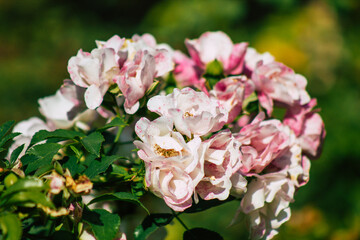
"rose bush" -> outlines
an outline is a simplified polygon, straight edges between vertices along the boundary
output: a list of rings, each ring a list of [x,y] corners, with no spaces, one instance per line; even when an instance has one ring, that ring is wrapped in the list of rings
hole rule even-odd
[[[183,224],[179,217],[180,213],[201,211],[232,200],[240,202],[237,214],[229,217],[229,222],[241,213],[247,216],[250,228],[250,236],[254,239],[270,239],[278,233],[278,228],[291,217],[290,203],[295,199],[295,192],[309,181],[310,158],[318,158],[325,135],[324,124],[316,108],[316,99],[311,99],[306,90],[307,80],[282,63],[277,62],[269,53],[260,54],[246,43],[234,43],[224,32],[206,32],[197,39],[185,41],[189,56],[164,44],[158,44],[151,34],[135,35],[130,39],[114,36],[106,41],[96,41],[97,47],[90,52],[80,51],[67,62],[70,79],[65,80],[55,95],[39,99],[40,111],[46,121],[35,117],[18,123],[11,132],[13,121],[2,124],[0,131],[1,166],[0,219],[1,236],[11,239],[30,238],[34,239],[67,237],[85,239],[127,239],[126,235],[139,239],[145,239],[155,230],[170,223],[175,217]],[[120,225],[120,218],[127,212],[121,207],[131,203],[143,208],[149,214],[139,226],[130,230]],[[163,200],[173,213],[150,213],[142,203],[150,192]],[[208,233],[216,239],[217,234],[205,229],[187,229],[184,239],[199,231]],[[273,118],[274,108],[283,108],[286,112],[283,118]]]

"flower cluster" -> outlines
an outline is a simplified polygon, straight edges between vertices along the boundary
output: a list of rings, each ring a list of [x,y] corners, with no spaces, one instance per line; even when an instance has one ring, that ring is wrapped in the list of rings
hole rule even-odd
[[[224,32],[206,32],[197,39],[185,41],[189,56],[164,44],[158,44],[151,34],[135,35],[130,39],[115,36],[106,41],[97,41],[97,47],[90,52],[78,51],[77,55],[70,58],[68,65],[70,79],[66,79],[56,94],[39,100],[40,110],[47,122],[35,118],[19,123],[14,130],[24,134],[17,138],[14,147],[29,143],[35,132],[41,129],[51,130],[60,129],[79,129],[86,132],[92,129],[93,123],[100,119],[110,120],[115,116],[125,117],[137,136],[134,143],[138,150],[138,157],[144,162],[146,187],[155,195],[162,198],[169,207],[176,211],[184,211],[199,202],[199,198],[206,200],[225,200],[232,196],[242,200],[238,211],[247,215],[250,222],[252,237],[270,239],[276,234],[278,227],[290,218],[289,203],[293,201],[295,191],[309,181],[310,159],[318,158],[325,135],[324,123],[315,108],[317,99],[311,99],[306,90],[307,80],[301,75],[279,62],[269,53],[261,54],[244,42],[235,44]],[[276,116],[276,108],[286,109],[285,116]]]

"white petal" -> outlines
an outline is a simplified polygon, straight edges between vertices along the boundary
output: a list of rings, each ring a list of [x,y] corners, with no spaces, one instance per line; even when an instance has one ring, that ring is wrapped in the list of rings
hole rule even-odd
[[[93,109],[97,108],[101,104],[103,100],[103,96],[101,92],[101,91],[97,85],[92,85],[86,90],[85,95],[85,101],[86,105],[89,109]]]

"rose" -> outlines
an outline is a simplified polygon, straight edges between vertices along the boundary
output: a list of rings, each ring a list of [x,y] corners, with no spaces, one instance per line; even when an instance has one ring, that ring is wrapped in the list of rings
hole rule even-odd
[[[206,79],[202,77],[206,70],[208,64],[216,60],[221,64],[223,72],[225,76],[232,75],[237,75],[242,73],[245,54],[248,43],[241,43],[233,44],[232,40],[224,33],[219,31],[217,32],[207,32],[203,34],[197,39],[190,40],[186,39],[185,43],[191,58],[189,58],[177,50],[174,54],[174,61],[176,65],[174,72],[175,79],[179,86],[183,87],[186,86],[193,86],[207,93],[207,90],[205,84]]]
[[[68,63],[68,71],[70,75],[73,82],[77,85],[86,89],[84,97],[86,105],[89,109],[94,109],[98,107],[102,102],[103,98],[109,87],[111,85],[115,83],[116,77],[119,71],[119,67],[117,62],[115,58],[116,56],[114,49],[110,48],[105,48],[101,49],[95,49],[90,53],[84,52],[81,50],[79,50],[77,56],[71,57]]]
[[[125,62],[117,79],[116,82],[125,98],[124,106],[125,110],[128,114],[134,114],[138,110],[140,105],[139,100],[144,96],[146,91],[150,87],[154,80],[155,74],[155,58],[146,51],[139,50],[137,51],[133,60],[128,60]]]
[[[243,69],[243,65],[246,49],[248,45],[247,43],[240,43],[234,44],[231,40],[224,32],[219,31],[217,32],[208,32],[204,33],[197,39],[191,40],[187,39],[185,43],[188,49],[190,55],[195,62],[201,69],[205,69],[207,64],[217,59],[222,64],[224,71],[225,75],[236,75],[241,73]]]
[[[220,103],[227,111],[229,115],[227,123],[230,123],[241,113],[243,101],[253,93],[255,89],[255,87],[252,81],[244,76],[233,76],[235,77],[230,77],[223,79],[216,83],[213,89],[210,93],[213,97],[217,99]]]
[[[307,84],[307,80],[301,75],[296,73],[291,69],[281,63],[277,62],[270,62],[270,63],[257,66],[253,72],[251,77],[255,84],[257,92],[259,92],[258,97],[261,105],[266,109],[270,116],[273,110],[274,101],[278,102],[279,104],[287,107],[291,107],[297,104],[303,105],[309,102],[310,98],[308,94],[305,89]]]
[[[254,70],[259,65],[265,65],[274,61],[274,58],[270,53],[266,52],[261,54],[257,52],[254,48],[248,47],[246,51],[245,58],[245,71],[247,75],[247,76],[251,77],[251,75]]]
[[[80,128],[86,130],[90,130],[90,123],[95,120],[98,115],[95,110],[90,109],[86,109],[83,105],[83,101],[79,99],[79,95],[84,93],[84,88],[79,87],[73,84],[68,81],[64,81],[63,86],[57,91],[55,95],[50,96],[38,99],[38,102],[40,106],[39,110],[42,115],[46,117],[48,126],[52,129],[69,129],[75,125]]]
[[[257,179],[252,180],[248,186],[248,189],[241,202],[241,209],[244,213],[249,215],[252,229],[252,234],[254,238],[261,238],[270,239],[277,234],[277,229],[290,218],[290,211],[289,204],[293,199],[294,193],[297,187],[304,185],[308,181],[309,167],[309,162],[301,156],[301,147],[294,142],[294,143],[276,157],[266,169],[267,173],[262,175],[254,174]]]
[[[229,130],[226,130],[218,133],[202,143],[205,145],[205,154],[204,171],[205,175],[201,182],[196,186],[196,191],[202,199],[208,200],[216,198],[220,200],[224,200],[228,198],[232,184],[235,179],[230,179],[233,175],[240,167],[242,158],[240,150],[240,143],[234,138]],[[246,191],[246,180],[242,177],[238,177],[234,187],[238,187],[238,194],[240,194],[240,185],[242,189],[242,192]]]
[[[259,173],[268,165],[285,149],[290,145],[291,141],[289,128],[284,126],[279,120],[264,120],[265,115],[262,111],[249,125],[245,125],[235,137],[241,144],[241,149],[243,156],[243,163],[240,168],[240,172],[246,175],[251,175],[254,173]]]
[[[155,78],[164,76],[173,69],[174,65],[172,58],[173,50],[166,44],[157,44],[155,38],[149,34],[145,34],[141,36],[135,35],[130,39],[125,39],[115,35],[107,41],[97,41],[98,48],[101,49],[111,48],[116,54],[116,60],[119,66],[119,70],[114,79],[125,98],[124,109],[129,114],[134,114],[139,108],[139,101],[145,94],[153,82]]]
[[[205,85],[205,80],[206,79],[201,77],[203,70],[197,66],[194,60],[186,56],[186,55],[179,51],[175,51],[173,57],[175,65],[175,68],[173,72],[174,76],[179,87],[182,87],[193,86],[205,92],[207,92]]]
[[[141,141],[134,141],[134,144],[139,148],[138,155],[146,164],[146,182],[149,188],[158,196],[164,198],[165,202],[173,209],[177,211],[182,211],[191,206],[192,202],[191,198],[195,187],[204,176],[203,163],[204,155],[204,151],[199,137],[195,137],[191,141],[186,142],[181,134],[173,130],[173,124],[171,120],[165,117],[161,117],[151,122],[147,118],[142,118],[135,124],[135,131]]]
[[[324,140],[326,133],[323,121],[320,115],[315,111],[311,109],[317,105],[316,99],[312,99],[308,104],[302,105],[297,105],[293,107],[288,109],[284,118],[284,124],[289,126],[295,133],[299,140],[299,142],[302,148],[307,155],[312,158],[318,158],[321,152],[322,144]]]
[[[155,112],[162,116],[165,116],[172,119],[177,130],[181,133],[189,137],[193,135],[197,136],[201,136],[220,130],[227,121],[228,115],[227,111],[221,106],[217,100],[209,98],[204,92],[197,92],[190,88],[185,88],[180,90],[174,88],[173,93],[166,96],[155,96],[149,99],[147,106],[150,111]]]
[[[192,205],[192,201],[191,197],[193,194],[195,186],[194,182],[190,175],[183,170],[181,165],[177,166],[178,165],[176,161],[158,161],[146,165],[146,182],[151,191],[156,195],[163,198],[166,204],[174,210],[177,211],[183,211],[188,208]]]

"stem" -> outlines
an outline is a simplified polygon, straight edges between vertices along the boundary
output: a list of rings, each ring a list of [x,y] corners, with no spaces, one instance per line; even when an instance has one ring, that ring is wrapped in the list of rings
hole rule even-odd
[[[133,144],[134,140],[130,140],[132,141],[121,142],[118,144],[124,145],[129,144]]]
[[[114,143],[117,143],[119,141],[121,133],[122,133],[123,129],[124,128],[119,126],[118,129],[118,131],[114,141]]]
[[[114,104],[116,107],[114,110],[118,116],[120,114],[121,110],[117,103],[116,96],[115,95],[111,93],[112,94],[110,94],[114,103]]]
[[[172,212],[174,216],[184,228],[188,231],[189,229],[185,224],[173,210],[171,209]]]

